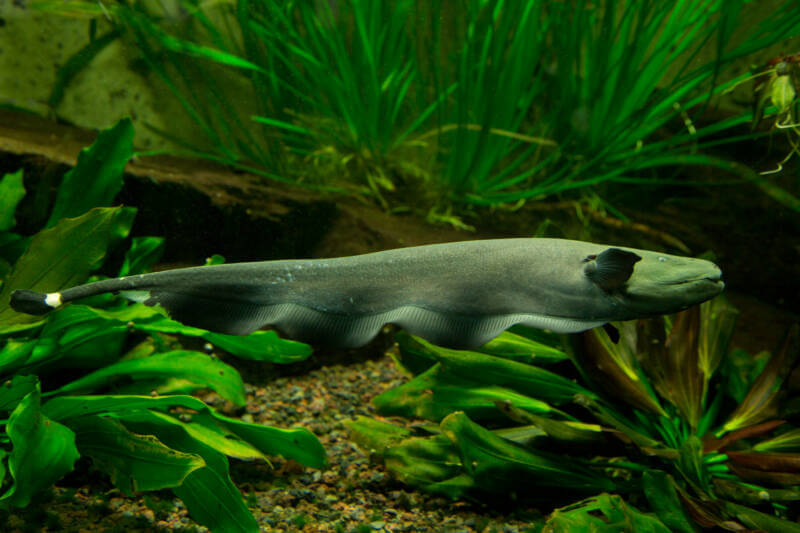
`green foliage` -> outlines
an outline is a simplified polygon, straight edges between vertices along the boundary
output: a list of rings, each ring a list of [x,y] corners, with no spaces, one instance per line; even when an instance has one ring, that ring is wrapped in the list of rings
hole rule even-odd
[[[194,519],[215,531],[258,531],[258,526],[228,472],[228,459],[269,461],[269,456],[280,455],[319,469],[325,465],[325,452],[317,438],[306,429],[278,429],[222,416],[194,397],[174,394],[209,389],[238,407],[246,403],[243,379],[233,367],[207,354],[183,349],[179,337],[199,337],[233,354],[257,361],[292,362],[309,356],[309,346],[279,338],[272,332],[261,332],[245,338],[232,337],[182,325],[168,318],[161,310],[108,295],[58,309],[45,316],[31,318],[15,313],[9,306],[9,293],[18,288],[51,292],[83,282],[103,264],[109,250],[128,236],[136,210],[128,208],[92,206],[111,204],[122,183],[122,171],[131,154],[132,127],[127,120],[103,132],[61,183],[48,227],[29,238],[13,238],[14,212],[24,193],[20,172],[0,180],[0,188],[8,193],[0,202],[0,237],[21,246],[7,257],[16,262],[4,275],[0,303],[0,417],[6,421],[0,436],[0,508],[26,507],[33,497],[72,470],[77,457],[89,457],[126,496],[142,491],[170,489],[183,500]],[[151,267],[163,251],[163,238],[143,237],[132,240],[119,275],[139,274]]]
[[[179,7],[186,16],[176,17],[173,9],[143,2],[111,4],[103,8],[84,1],[65,6],[39,1],[46,9],[90,12],[113,19],[115,30],[134,43],[144,63],[176,97],[209,141],[205,146],[193,144],[175,132],[161,133],[195,154],[253,170],[271,179],[371,195],[384,206],[424,205],[430,218],[462,224],[450,211],[451,203],[497,204],[585,188],[605,182],[652,183],[676,165],[713,166],[749,179],[758,179],[752,170],[714,155],[709,148],[749,137],[732,135],[731,129],[752,120],[749,113],[702,126],[695,125],[712,97],[742,82],[747,76],[722,81],[730,62],[799,34],[800,17],[791,0],[785,1],[755,26],[741,14],[746,0],[557,2],[492,0],[374,2],[350,0],[335,3],[264,0],[208,3],[182,0]],[[770,74],[774,77],[765,92],[785,116],[795,102],[790,76]],[[712,60],[698,61],[701,49],[717,52]]]
[[[518,350],[491,355],[488,344],[483,353],[450,351],[401,333],[397,362],[415,376],[408,382],[373,399],[379,414],[424,419],[439,423],[412,430],[364,419],[348,424],[356,441],[382,457],[386,467],[407,484],[454,498],[527,497],[555,503],[575,494],[621,493],[647,503],[653,515],[641,514],[614,495],[602,494],[555,512],[544,527],[546,531],[594,530],[625,531],[696,531],[698,526],[754,528],[770,532],[789,531],[796,527],[793,511],[781,503],[800,499],[800,430],[786,420],[797,408],[786,394],[791,373],[800,358],[800,328],[793,328],[780,348],[764,364],[736,352],[734,357],[727,357],[738,311],[720,297],[673,316],[614,324],[621,336],[616,344],[602,327],[564,339],[561,362],[541,368],[534,354],[540,344],[532,341],[528,358]],[[503,338],[493,346],[507,346]],[[514,337],[516,347],[525,344]]]

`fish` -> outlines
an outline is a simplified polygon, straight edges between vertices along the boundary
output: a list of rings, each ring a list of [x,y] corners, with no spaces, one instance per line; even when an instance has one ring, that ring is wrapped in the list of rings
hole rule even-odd
[[[329,259],[278,260],[183,268],[97,281],[50,294],[21,289],[13,292],[10,303],[17,312],[43,314],[78,299],[109,292],[124,294],[151,306],[160,305],[170,317],[185,324],[220,333],[246,335],[269,324],[288,337],[305,342],[345,348],[360,347],[372,340],[386,324],[392,323],[437,345],[460,349],[478,348],[516,323],[560,333],[576,333],[613,322],[673,313],[717,296],[724,288],[720,268],[710,261],[643,250],[573,240],[542,238],[507,238],[424,245]]]

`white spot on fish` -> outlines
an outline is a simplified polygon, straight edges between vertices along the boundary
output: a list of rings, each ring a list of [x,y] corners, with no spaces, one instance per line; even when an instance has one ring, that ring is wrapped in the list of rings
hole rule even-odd
[[[59,307],[62,303],[61,297],[61,293],[48,293],[46,296],[44,301],[46,305],[52,308]]]
[[[661,262],[666,262],[668,258],[661,256],[659,258],[658,256],[658,261]]]

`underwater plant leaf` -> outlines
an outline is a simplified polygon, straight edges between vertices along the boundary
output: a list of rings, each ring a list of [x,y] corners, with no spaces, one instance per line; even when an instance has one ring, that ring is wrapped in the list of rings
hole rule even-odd
[[[486,383],[492,386],[505,387],[527,396],[556,404],[572,401],[576,394],[594,397],[594,393],[558,374],[532,365],[471,351],[454,350],[436,346],[416,337],[417,342],[426,347],[442,365],[443,370],[453,375]]]
[[[205,467],[194,470],[185,478],[180,486],[173,487],[172,491],[183,501],[192,519],[214,531],[255,533],[259,531],[258,523],[248,509],[240,492],[233,483],[229,475],[228,462],[224,455],[192,437],[182,426],[168,422],[148,411],[140,411],[119,416],[127,428],[135,432],[154,435],[163,443],[170,448],[202,457]]]
[[[130,248],[126,253],[118,276],[121,277],[144,273],[150,271],[155,263],[160,259],[163,254],[165,247],[165,239],[162,237],[133,237]]]
[[[762,531],[766,533],[800,533],[800,524],[789,520],[785,520],[736,503],[723,501],[722,504],[726,511],[751,530]]]
[[[617,398],[621,398],[631,406],[658,415],[667,416],[649,388],[646,380],[637,366],[636,358],[637,340],[637,327],[635,321],[613,323],[620,335],[618,342],[614,343],[604,328],[596,328],[582,333],[577,337],[575,353],[576,364],[586,379]]]
[[[737,430],[728,433],[719,438],[709,435],[704,436],[704,449],[706,453],[710,452],[720,450],[739,440],[763,436],[771,432],[776,428],[786,423],[786,420],[771,420]],[[754,448],[763,443],[759,442]],[[768,450],[758,450],[762,452]]]
[[[467,497],[477,485],[472,478],[466,474],[456,449],[450,439],[443,435],[436,435],[432,437],[412,437],[387,448],[384,453],[384,465],[398,480],[411,486],[430,492],[444,495],[454,499]]]
[[[498,407],[512,419],[520,423],[527,424],[540,430],[541,434],[556,440],[574,443],[594,443],[603,441],[603,432],[607,431],[602,426],[569,420],[557,420],[537,415],[521,409],[508,403],[498,404]]]
[[[441,362],[406,383],[378,395],[372,401],[379,414],[386,416],[402,416],[410,418],[422,418],[438,422],[453,411],[466,411],[471,418],[478,420],[505,419],[503,413],[497,406],[498,402],[511,404],[522,410],[538,413],[558,412],[543,401],[520,394],[503,387],[489,385],[457,375],[453,375],[443,368]]]
[[[769,489],[742,483],[741,480],[737,481],[717,478],[714,481],[714,489],[715,493],[718,497],[753,506],[758,506],[763,505],[765,501],[781,503],[784,502],[788,503],[800,501],[800,491],[789,489]]]
[[[84,282],[92,270],[98,267],[106,255],[108,249],[130,230],[135,209],[118,208],[96,208],[77,218],[63,219],[54,227],[37,233],[6,279],[0,292],[0,334],[31,327],[32,324],[42,324],[44,318],[15,312],[9,305],[11,291],[18,289],[25,289],[43,292],[52,292]]]
[[[687,480],[703,490],[707,490],[709,481],[708,472],[705,467],[703,443],[697,436],[693,435],[686,439],[679,449],[679,454],[676,467]]]
[[[8,457],[8,468],[14,483],[0,498],[0,506],[24,507],[29,504],[33,495],[48,487],[73,469],[75,462],[80,456],[75,444],[75,435],[70,429],[42,414],[41,409],[41,395],[38,386],[25,396],[12,412],[6,425],[6,432],[12,445],[12,449]]]
[[[793,369],[800,354],[800,328],[795,324],[790,330],[780,348],[772,357],[754,382],[747,395],[730,416],[717,435],[743,428],[760,422],[777,414],[777,400],[784,381]]]
[[[191,396],[166,396],[162,397],[109,395],[93,395],[89,396],[64,396],[52,398],[44,404],[43,411],[52,418],[60,421],[67,420],[73,417],[94,414],[111,413],[118,417],[122,413],[152,409],[168,413],[172,407],[180,407],[207,414],[213,418],[241,440],[248,443],[266,455],[279,455],[314,468],[323,468],[326,463],[326,453],[318,439],[308,430],[304,428],[281,429],[259,424],[252,424],[218,414],[201,401]]]
[[[574,458],[526,449],[502,438],[473,422],[463,412],[456,412],[446,417],[440,424],[442,434],[448,437],[456,447],[466,472],[474,478],[477,485],[483,489],[495,491],[499,490],[506,491],[534,487],[544,487],[561,488],[583,491],[614,490],[615,484],[609,479],[593,472]]]
[[[643,513],[623,500],[620,495],[603,493],[568,506],[555,510],[547,520],[541,533],[570,533],[580,531],[584,531],[596,533],[670,533],[670,529],[655,516],[648,513]]]
[[[723,359],[719,367],[719,374],[723,377],[722,384],[725,391],[737,404],[741,404],[753,384],[771,358],[770,352],[762,351],[755,355],[751,355],[741,349],[733,349]]]
[[[709,381],[728,352],[728,347],[735,328],[739,312],[724,296],[719,296],[703,303],[699,307],[700,314],[699,321],[698,352],[698,366],[704,377],[704,389],[703,398],[705,398]]]
[[[16,172],[5,174],[0,181],[0,232],[4,232],[15,226],[15,213],[17,205],[25,195],[25,191],[23,183],[23,170],[21,169]]]
[[[561,350],[540,342],[508,331],[504,332],[481,347],[476,351],[525,363],[544,364],[550,364],[568,360],[568,355]]]
[[[23,366],[29,358],[37,343],[37,340],[24,340],[8,339],[0,352],[0,375],[5,376],[9,375],[15,370]]]
[[[100,132],[94,143],[80,152],[76,165],[66,173],[59,188],[54,206],[45,228],[53,228],[61,219],[78,217],[93,208],[109,206],[122,186],[124,168],[133,154],[132,144],[134,132],[130,118],[121,119],[115,126]]]
[[[8,412],[14,410],[21,401],[32,392],[36,390],[39,382],[38,377],[31,375],[15,375],[0,386],[0,411]]]
[[[111,321],[148,333],[160,333],[179,334],[194,337],[200,337],[240,358],[251,360],[278,363],[293,363],[307,358],[313,352],[310,346],[301,342],[280,338],[275,331],[257,331],[245,337],[215,333],[199,328],[184,325],[167,317],[161,308],[147,306],[143,304],[134,304],[120,309],[106,310],[83,306],[84,312]],[[76,303],[70,307],[79,307]]]
[[[730,461],[739,465],[766,471],[800,472],[800,454],[792,453],[783,453],[775,452],[771,453],[761,452],[743,452],[726,450],[725,453]]]
[[[69,419],[68,426],[75,434],[77,447],[82,456],[91,457],[96,467],[107,473],[116,487],[125,495],[132,496],[137,492],[163,489],[179,486],[190,473],[205,466],[203,459],[197,455],[180,452],[167,447],[152,435],[132,433],[116,420],[93,415]]]
[[[650,470],[643,473],[642,480],[644,493],[651,508],[662,523],[675,533],[695,533],[697,530],[684,510],[675,488],[673,479],[666,472],[658,470]]]
[[[67,384],[48,395],[71,394],[81,391],[90,391],[106,387],[118,379],[125,378],[133,380],[178,377],[196,384],[198,388],[208,387],[214,390],[222,397],[239,406],[245,405],[244,384],[238,372],[232,367],[203,353],[185,350],[175,350],[143,358],[122,361],[106,366]]]
[[[800,428],[793,428],[770,439],[766,440],[760,441],[753,445],[752,450],[760,452],[800,452]]]
[[[366,451],[373,451],[382,455],[389,446],[396,444],[411,436],[411,431],[404,427],[361,415],[358,415],[356,419],[342,421],[350,434],[350,438],[360,447]]]
[[[626,417],[612,408],[595,399],[583,396],[576,396],[576,403],[584,407],[600,422],[607,427],[612,428],[618,432],[616,435],[624,440],[627,440],[635,444],[649,454],[656,454],[660,452],[670,453],[670,455],[677,454],[676,450],[665,449],[663,444],[649,436],[646,431],[639,427],[631,420],[626,419]]]

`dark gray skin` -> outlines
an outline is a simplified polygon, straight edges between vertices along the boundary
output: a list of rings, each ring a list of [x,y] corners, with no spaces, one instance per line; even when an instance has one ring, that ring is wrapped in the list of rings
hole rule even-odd
[[[361,346],[373,338],[385,323],[394,323],[437,344],[460,348],[473,348],[484,344],[512,325],[519,323],[563,333],[582,331],[608,322],[675,312],[716,296],[724,288],[717,265],[704,260],[680,257],[654,252],[560,239],[500,239],[421,246],[332,259],[267,261],[182,269],[101,281],[49,294],[16,290],[11,305],[21,312],[40,313],[76,299],[105,292],[142,291],[147,305],[161,304],[175,320],[217,332],[244,335],[268,324],[299,340],[349,347]]]

